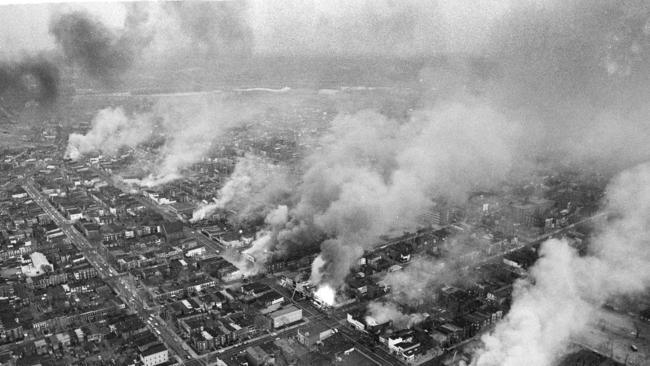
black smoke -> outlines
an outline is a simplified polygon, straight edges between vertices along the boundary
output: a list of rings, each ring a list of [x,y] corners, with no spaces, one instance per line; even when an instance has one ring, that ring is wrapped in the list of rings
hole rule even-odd
[[[118,80],[120,75],[129,69],[133,64],[139,43],[139,39],[129,32],[115,33],[89,14],[82,11],[67,13],[53,19],[50,25],[50,33],[54,36],[57,43],[61,48],[64,55],[70,63],[79,67],[89,76],[97,80],[107,83],[113,83]]]
[[[16,62],[0,63],[0,97],[6,102],[24,103],[30,100],[34,100],[43,105],[48,105],[52,103],[57,99],[60,79],[59,70],[56,65],[44,57],[34,57],[32,58],[26,58]]]

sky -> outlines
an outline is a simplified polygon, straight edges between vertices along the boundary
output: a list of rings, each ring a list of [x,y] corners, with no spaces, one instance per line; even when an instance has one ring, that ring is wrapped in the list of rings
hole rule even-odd
[[[485,44],[491,26],[510,9],[512,0],[458,0],[432,1],[418,0],[398,1],[386,0],[376,1],[364,0],[352,1],[336,0],[326,1],[304,0],[253,0],[243,3],[245,10],[240,14],[242,23],[252,32],[252,47],[255,54],[312,54],[327,53],[350,54],[388,54],[400,56],[446,52],[462,52],[473,51]],[[55,47],[55,41],[48,31],[52,16],[74,10],[85,10],[110,28],[119,31],[124,25],[128,3],[110,2],[39,3],[24,2],[9,4],[0,1],[0,57],[14,57],[23,53],[32,53]],[[168,20],[158,12],[154,11],[151,23],[168,27]],[[151,10],[162,7],[160,2],[138,2]]]
[[[21,3],[0,1],[0,58],[15,57],[25,53],[31,54],[43,50],[50,50],[55,48],[54,38],[48,31],[51,17],[58,12],[64,12],[83,9],[97,16],[107,25],[113,27],[119,27],[123,25],[126,12],[123,4],[115,2],[69,3],[41,3],[25,2]]]

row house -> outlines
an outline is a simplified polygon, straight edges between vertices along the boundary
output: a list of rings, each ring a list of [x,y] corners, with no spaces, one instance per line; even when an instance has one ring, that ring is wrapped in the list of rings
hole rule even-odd
[[[44,274],[40,276],[32,278],[35,287],[40,288],[45,288],[50,286],[54,286],[68,282],[68,274],[64,272],[56,273]]]
[[[86,262],[81,264],[80,264],[73,267],[69,270],[75,280],[83,280],[92,278],[97,277],[97,272],[95,268]]]
[[[0,251],[0,260],[6,260],[10,258],[19,257],[30,254],[34,251],[33,247],[30,245],[13,245],[11,244],[3,247]]]

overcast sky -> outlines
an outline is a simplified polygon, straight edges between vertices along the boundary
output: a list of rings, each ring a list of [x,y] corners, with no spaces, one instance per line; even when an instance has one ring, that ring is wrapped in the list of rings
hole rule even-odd
[[[475,50],[485,43],[490,27],[507,12],[512,0],[469,0],[419,1],[361,0],[357,1],[337,0],[317,1],[311,0],[252,0],[237,17],[252,34],[252,48],[254,53],[287,54],[340,53],[404,55]],[[84,9],[118,33],[122,28],[127,11],[124,3],[114,2],[96,2],[92,3],[64,3],[9,5],[0,6],[0,53],[4,59],[24,52],[33,53],[41,50],[54,48],[54,39],[48,32],[51,16],[76,9]],[[149,13],[149,26],[167,29],[175,27],[160,9],[160,3],[142,3]]]
[[[96,2],[94,3],[85,3],[59,4],[53,3],[0,5],[0,53],[1,57],[15,56],[23,52],[31,53],[54,48],[54,39],[48,32],[50,20],[53,14],[78,9],[83,9],[99,17],[106,25],[117,28],[123,25],[125,13],[125,8],[121,3],[113,2]]]

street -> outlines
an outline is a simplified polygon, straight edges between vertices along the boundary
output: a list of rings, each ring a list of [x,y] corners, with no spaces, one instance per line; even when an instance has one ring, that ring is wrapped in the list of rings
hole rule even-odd
[[[87,239],[70,224],[40,193],[36,188],[31,180],[27,180],[23,187],[30,196],[48,215],[61,229],[73,244],[96,270],[100,278],[104,280],[130,309],[138,313],[142,319],[147,319],[146,324],[170,349],[184,360],[198,356],[187,346],[183,347],[184,343],[174,332],[170,330],[163,320],[156,316],[152,316],[151,312],[147,309],[135,290],[131,288],[121,279],[118,273]]]

